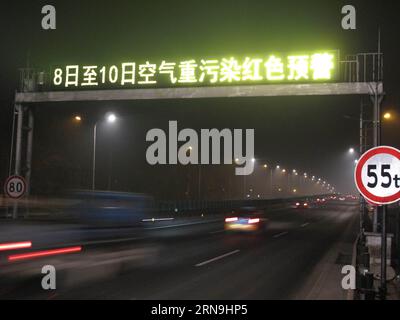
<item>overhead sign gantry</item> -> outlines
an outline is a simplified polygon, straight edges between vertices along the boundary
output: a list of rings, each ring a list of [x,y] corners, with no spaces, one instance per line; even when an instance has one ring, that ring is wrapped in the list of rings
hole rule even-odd
[[[379,125],[378,111],[383,92],[382,71],[383,61],[381,53],[364,53],[348,56],[342,61],[338,50],[327,50],[314,52],[281,54],[277,53],[268,53],[238,58],[232,56],[174,60],[162,59],[158,61],[148,60],[141,61],[133,59],[105,65],[93,64],[56,65],[47,73],[30,69],[22,69],[20,90],[15,94],[15,107],[17,118],[15,152],[15,163],[13,173],[17,175],[23,174],[27,182],[28,194],[30,186],[31,163],[34,119],[31,105],[52,102],[97,101],[113,101],[151,99],[184,99],[207,98],[247,97],[327,95],[370,95],[375,108],[375,116],[374,127]],[[26,137],[26,151],[22,152],[22,141]],[[22,167],[23,155],[25,159]]]
[[[132,60],[108,65],[88,64],[84,65],[76,64],[53,67],[49,75],[49,81],[41,88],[42,92],[17,92],[16,103],[76,101],[132,100],[137,99],[170,99],[193,98],[259,96],[322,95],[351,94],[369,94],[375,90],[367,81],[343,82],[340,68],[342,64],[338,49],[298,54],[269,54],[249,56],[240,59],[233,57],[191,59],[181,60],[138,61]],[[352,61],[348,61],[346,73],[353,67]]]

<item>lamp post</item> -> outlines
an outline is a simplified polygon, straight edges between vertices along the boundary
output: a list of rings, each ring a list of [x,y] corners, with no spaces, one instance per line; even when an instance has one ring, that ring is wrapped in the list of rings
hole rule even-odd
[[[97,130],[97,126],[99,121],[96,121],[96,122],[93,128],[93,149],[92,168],[92,190],[95,190],[95,181],[96,161],[96,150]],[[106,121],[109,123],[114,123],[116,120],[117,119],[115,114],[111,113],[106,116]]]

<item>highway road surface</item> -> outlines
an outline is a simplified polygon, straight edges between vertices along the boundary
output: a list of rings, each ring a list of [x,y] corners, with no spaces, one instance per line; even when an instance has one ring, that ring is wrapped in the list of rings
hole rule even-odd
[[[230,233],[224,231],[223,218],[216,218],[195,223],[175,223],[166,228],[154,228],[151,232],[126,234],[122,237],[80,243],[81,251],[60,256],[38,258],[27,261],[3,263],[3,272],[1,276],[0,299],[346,299],[347,292],[341,289],[341,265],[351,263],[352,246],[356,237],[358,225],[358,207],[356,202],[333,200],[323,205],[306,209],[287,208],[265,213],[270,222],[265,232],[260,234]],[[41,267],[47,264],[55,265],[57,286],[56,290],[43,290],[41,286]]]

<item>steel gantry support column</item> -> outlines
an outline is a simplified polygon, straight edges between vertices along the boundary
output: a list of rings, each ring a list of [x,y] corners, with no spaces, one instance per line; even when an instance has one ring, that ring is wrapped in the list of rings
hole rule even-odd
[[[15,108],[17,115],[16,138],[15,149],[14,175],[24,176],[27,184],[27,195],[30,191],[30,184],[32,164],[33,137],[34,121],[34,117],[33,110],[31,106],[27,107],[17,104]],[[26,149],[24,153],[23,148],[26,144]]]
[[[15,155],[15,159],[14,174],[16,175],[20,175],[21,173],[21,168],[22,150],[23,128],[24,112],[23,107],[20,103],[15,105],[15,110],[17,113],[17,125],[16,140]],[[13,205],[13,213],[12,218],[15,219],[18,217],[18,202],[14,202]]]
[[[17,112],[17,123],[16,142],[15,159],[14,174],[16,175],[20,175],[21,173],[21,166],[22,150],[23,128],[23,123],[24,113],[23,106],[20,104],[16,104],[15,108]]]
[[[27,132],[28,130],[27,136],[26,157],[26,167],[25,178],[27,186],[27,190],[25,194],[30,195],[31,187],[31,183],[32,161],[33,140],[34,122],[34,116],[33,112],[32,107],[29,107],[28,111],[28,123]]]
[[[374,147],[379,146],[381,143],[381,113],[380,108],[384,95],[383,93],[379,93],[378,87],[374,88],[373,89],[373,94],[369,96],[373,104],[373,143]],[[373,228],[373,232],[378,232],[378,215],[379,207],[376,207],[375,214],[374,212]]]
[[[386,223],[386,205],[382,206],[376,206],[374,214],[374,222],[373,231],[376,232],[380,231],[381,235],[381,261],[380,284],[379,293],[382,300],[386,299],[386,260],[387,252],[386,248],[387,244]],[[378,88],[376,87],[373,94],[371,98],[374,107],[373,112],[374,117],[373,122],[373,126],[374,132],[373,137],[374,147],[381,145],[381,103],[384,97],[384,93],[379,93]],[[381,214],[381,227],[378,231],[378,218]]]
[[[15,111],[17,115],[17,122],[16,129],[14,171],[13,170],[14,175],[22,176],[25,178],[26,186],[26,195],[30,195],[31,187],[32,155],[33,143],[34,116],[32,106],[24,106],[21,104],[15,104]],[[16,201],[13,206],[13,218],[18,218],[18,204]]]
[[[359,152],[360,158],[364,151],[364,137],[363,133],[364,129],[363,123],[364,121],[363,116],[364,112],[364,108],[363,99],[361,99],[360,112],[359,131]],[[360,235],[361,239],[363,238],[364,230],[364,226],[365,206],[365,200],[360,194]]]

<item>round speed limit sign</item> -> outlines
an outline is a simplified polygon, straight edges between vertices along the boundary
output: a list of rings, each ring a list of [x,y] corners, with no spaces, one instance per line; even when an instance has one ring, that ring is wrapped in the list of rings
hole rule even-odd
[[[11,198],[19,198],[23,196],[25,194],[26,190],[26,183],[23,177],[17,176],[10,176],[6,181],[4,188],[5,189],[5,193]]]
[[[387,146],[380,146],[369,150],[363,154],[357,163],[355,170],[355,183],[360,193],[370,202],[381,205],[393,203],[400,200],[400,150]]]

